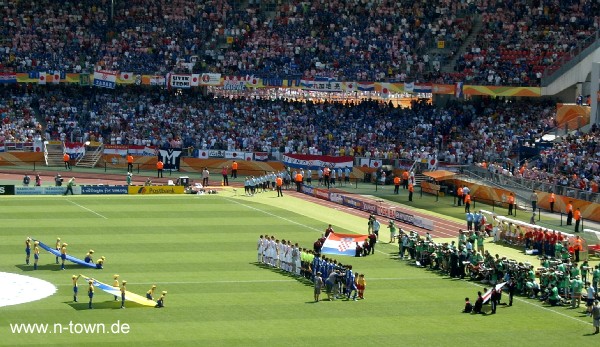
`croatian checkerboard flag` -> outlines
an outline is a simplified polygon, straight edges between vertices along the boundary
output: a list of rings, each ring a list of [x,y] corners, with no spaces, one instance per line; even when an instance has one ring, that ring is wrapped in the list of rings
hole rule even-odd
[[[355,256],[356,250],[356,243],[362,244],[367,238],[367,235],[345,234],[338,234],[333,232],[329,234],[322,247],[321,253],[326,254],[333,254],[342,255]]]

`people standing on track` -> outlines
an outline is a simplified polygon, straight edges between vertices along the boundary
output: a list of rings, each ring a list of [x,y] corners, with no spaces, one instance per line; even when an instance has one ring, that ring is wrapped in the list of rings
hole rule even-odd
[[[228,167],[223,165],[222,172],[221,171],[223,179],[222,183],[224,186],[228,186]]]
[[[331,172],[330,168],[326,167],[324,167],[323,170],[323,182],[325,186],[327,186],[328,190],[330,187],[330,176]]]
[[[471,196],[469,192],[466,192],[464,195],[464,200],[465,212],[470,212],[471,198]],[[463,193],[465,190],[466,189],[463,189]]]
[[[399,189],[401,181],[400,177],[399,176],[395,176],[393,180],[394,184],[394,194],[399,194]]]
[[[411,202],[413,201],[414,186],[412,182],[410,184],[409,182],[408,188],[409,192],[408,197],[408,201]]]
[[[63,155],[63,160],[65,169],[67,170],[71,170],[70,160],[70,156],[69,154],[65,152]]]
[[[161,178],[163,177],[163,173],[164,163],[159,159],[156,164],[157,174],[157,178]]]
[[[282,188],[283,184],[283,180],[281,176],[279,174],[276,179],[276,183],[277,195],[279,197],[283,197]]]
[[[532,189],[532,193],[530,197],[530,199],[533,213],[534,211],[535,213],[537,206],[538,200],[538,196],[534,189],[533,191]]]
[[[549,201],[550,209],[551,213],[554,213],[555,198],[555,194],[556,193],[552,192],[549,197]]]
[[[515,206],[515,197],[511,192],[508,196],[508,215],[511,216],[514,214],[512,213]]]
[[[297,192],[301,192],[302,188],[303,176],[301,172],[297,172],[294,178],[296,185]]]
[[[581,213],[579,206],[575,211],[574,213],[575,225],[574,231],[577,233],[580,231]]]
[[[573,213],[573,208],[572,201],[569,201],[566,207],[566,212],[567,216],[566,225],[572,225]]]
[[[231,178],[236,179],[237,179],[238,165],[238,163],[234,160],[232,164]]]
[[[405,170],[402,174],[402,179],[403,189],[407,190],[408,189],[409,179],[409,175],[408,171]]]
[[[128,166],[127,167],[127,172],[133,172],[133,164],[134,160],[133,156],[129,153],[128,153],[126,158]]]
[[[457,202],[457,206],[462,206],[463,201],[464,199],[463,192],[463,188],[460,186],[459,186],[456,191]]]
[[[207,168],[208,167],[204,167],[201,175],[202,179],[202,185],[205,187],[207,187],[209,183],[209,178],[210,174]]]

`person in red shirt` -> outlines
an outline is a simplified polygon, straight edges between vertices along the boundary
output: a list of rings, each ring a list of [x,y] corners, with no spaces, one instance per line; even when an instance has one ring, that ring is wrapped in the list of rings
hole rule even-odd
[[[223,166],[222,171],[223,180],[222,182],[224,186],[228,186],[228,168],[227,166]]]
[[[533,231],[532,230],[528,228],[526,231],[524,236],[525,250],[529,250],[531,246],[532,242],[533,235]]]
[[[557,236],[556,231],[554,231],[550,234],[549,235],[549,248],[546,254],[553,257],[555,256],[555,249],[557,240]]]
[[[540,228],[537,232],[537,234],[535,242],[535,247],[538,251],[538,255],[542,255],[543,249],[543,247],[544,233],[543,233]]]

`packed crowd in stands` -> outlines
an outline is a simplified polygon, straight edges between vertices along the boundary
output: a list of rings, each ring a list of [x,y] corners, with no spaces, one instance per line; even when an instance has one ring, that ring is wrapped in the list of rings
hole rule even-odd
[[[21,143],[34,141],[42,138],[42,134],[43,126],[38,122],[32,101],[33,97],[26,95],[22,95],[18,96],[5,89],[0,89],[0,120],[1,124],[0,135],[0,143],[11,142]]]
[[[554,127],[554,104],[550,101],[508,101],[500,99],[477,102],[451,102],[441,109],[424,102],[414,102],[411,108],[397,108],[388,104],[371,101],[348,105],[337,103],[305,103],[282,100],[230,99],[203,97],[196,94],[180,94],[154,90],[129,89],[116,91],[87,89],[78,89],[76,94],[69,88],[52,88],[18,97],[6,90],[5,94],[23,103],[20,111],[17,103],[4,112],[3,121],[6,127],[40,128],[38,123],[29,124],[28,110],[34,107],[45,124],[44,140],[64,140],[72,142],[98,141],[108,144],[126,144],[211,149],[294,152],[299,153],[367,156],[374,158],[415,160],[425,154],[437,153],[439,161],[451,163],[493,162],[516,153],[521,143],[537,139]],[[593,132],[582,137],[566,137],[545,158],[569,158],[573,163],[560,162],[543,168],[565,170],[583,170],[587,173],[597,172],[592,159],[596,152],[597,133]],[[24,117],[15,116],[15,112],[26,113]]]
[[[579,42],[594,36],[600,27],[600,2],[584,0],[548,1],[537,1],[533,6],[528,1],[503,1],[491,0],[482,10],[481,16],[483,27],[470,46],[457,62],[455,78],[498,85],[523,84],[538,84],[544,70],[576,47]]]
[[[196,1],[192,0],[145,0],[102,2],[87,0],[74,2],[43,0],[32,2],[9,0],[0,9],[4,21],[0,31],[0,68],[21,72],[41,71],[90,72],[97,66],[107,69],[150,74],[165,74],[169,72],[217,72],[227,75],[250,75],[274,77],[329,77],[341,80],[367,81],[387,80],[450,83],[464,81],[488,84],[535,84],[540,80],[536,74],[573,48],[580,41],[598,30],[600,16],[589,16],[600,11],[598,2],[583,0],[526,2],[522,1],[437,1],[432,2],[339,0],[331,1],[310,0],[279,3],[271,1],[244,3],[231,0]],[[459,60],[456,74],[441,74],[442,66],[451,60],[473,30],[474,13],[482,14],[483,28],[469,49]],[[443,41],[444,49],[434,49]]]
[[[133,89],[114,91],[87,89],[73,93],[68,89],[54,88],[41,90],[28,98],[34,100],[41,119],[47,124],[44,138],[50,140],[66,140],[72,142],[98,141],[108,144],[124,144],[211,149],[294,152],[298,153],[366,156],[373,158],[414,160],[436,152],[440,161],[452,163],[470,163],[507,157],[516,152],[521,141],[538,138],[553,126],[553,103],[547,101],[523,102],[510,102],[500,99],[481,102],[451,102],[441,109],[424,102],[415,101],[411,108],[399,108],[383,103],[369,101],[348,105],[337,103],[306,103],[282,100],[228,99],[205,97],[197,95]]]
[[[559,187],[569,187],[592,193],[598,193],[600,181],[600,167],[599,163],[600,151],[600,133],[595,123],[588,133],[582,133],[568,134],[555,141],[552,148],[541,151],[539,156],[530,162],[525,162],[519,167],[506,162],[502,163],[491,163],[486,166],[492,175],[502,175],[525,179]],[[559,189],[556,193],[565,193]]]

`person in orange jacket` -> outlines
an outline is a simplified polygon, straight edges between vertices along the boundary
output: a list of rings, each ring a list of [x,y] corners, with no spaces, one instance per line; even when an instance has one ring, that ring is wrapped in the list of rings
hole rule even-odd
[[[128,165],[127,172],[133,172],[133,164],[134,160],[133,156],[129,153],[128,153],[126,158]]]
[[[70,156],[69,154],[65,152],[63,156],[63,160],[64,164],[66,170],[71,170],[70,160]]]
[[[581,213],[580,208],[577,208],[574,213],[575,224],[575,228],[574,230],[577,234],[579,231],[580,224],[581,218]]]
[[[412,198],[413,198],[414,186],[412,183],[409,183],[408,187],[409,193],[408,197],[408,201],[413,201]]]
[[[555,200],[555,194],[553,191],[550,195],[549,200],[550,209],[551,213],[554,213],[554,208]]]
[[[298,172],[295,177],[296,186],[297,188],[297,192],[301,192],[302,183],[303,181],[303,177],[301,173],[299,172]]]
[[[566,211],[567,215],[566,225],[572,225],[573,213],[573,208],[572,201],[569,201],[569,202],[566,207]]]
[[[157,172],[157,178],[161,178],[163,177],[163,173],[164,163],[159,159],[156,164]]]
[[[231,174],[231,178],[235,179],[237,178],[238,164],[235,160],[234,160],[231,166],[232,169]]]
[[[395,176],[394,179],[394,194],[399,194],[399,189],[401,181],[401,180],[399,176]]]

